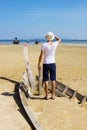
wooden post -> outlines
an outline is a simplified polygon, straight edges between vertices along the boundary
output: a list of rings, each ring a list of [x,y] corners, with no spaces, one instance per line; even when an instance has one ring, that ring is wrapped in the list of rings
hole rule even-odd
[[[33,78],[32,74],[29,63],[28,54],[28,46],[26,45],[23,46],[24,51],[24,55],[26,67],[26,70],[28,78],[29,85],[32,89],[34,86]]]
[[[43,77],[42,79],[42,69],[41,67],[38,71],[39,78],[38,81],[38,95],[42,94],[41,93],[42,81]]]

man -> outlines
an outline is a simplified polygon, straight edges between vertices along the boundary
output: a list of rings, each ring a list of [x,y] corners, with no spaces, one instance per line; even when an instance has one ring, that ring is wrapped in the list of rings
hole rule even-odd
[[[55,36],[54,35],[52,32],[48,32],[45,37],[47,41],[46,43],[42,44],[41,48],[41,52],[39,57],[38,66],[39,71],[41,68],[41,63],[43,58],[43,82],[45,82],[45,92],[46,94],[45,99],[48,100],[48,87],[49,73],[50,75],[50,79],[52,83],[52,92],[51,99],[55,99],[55,85],[56,75],[56,71],[55,56],[55,52],[58,45],[61,40],[59,40],[61,39]],[[53,39],[57,40],[54,42],[52,42]]]

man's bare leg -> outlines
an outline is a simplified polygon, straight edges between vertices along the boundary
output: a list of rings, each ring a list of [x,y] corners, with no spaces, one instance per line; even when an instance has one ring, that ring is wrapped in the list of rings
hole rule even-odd
[[[52,81],[52,94],[51,98],[54,99],[55,99],[55,81]]]
[[[46,99],[48,99],[48,81],[45,81],[45,89]]]

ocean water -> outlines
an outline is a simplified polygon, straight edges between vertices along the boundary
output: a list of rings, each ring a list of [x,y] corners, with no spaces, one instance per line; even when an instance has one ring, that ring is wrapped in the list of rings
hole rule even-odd
[[[66,44],[87,44],[87,40],[83,40],[71,39],[63,39],[62,38],[61,43]],[[23,43],[31,44],[35,44],[36,40],[38,43],[43,43],[47,41],[44,39],[28,39],[30,40],[24,39],[17,39],[19,40],[19,44],[25,44]],[[2,39],[1,41],[0,39],[0,44],[13,44],[13,39]]]

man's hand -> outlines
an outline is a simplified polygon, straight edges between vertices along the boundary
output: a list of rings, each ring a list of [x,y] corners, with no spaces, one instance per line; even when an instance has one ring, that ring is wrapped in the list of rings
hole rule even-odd
[[[59,42],[61,42],[61,39],[60,38],[55,36],[55,39]]]
[[[38,70],[41,70],[41,65],[38,65]]]

